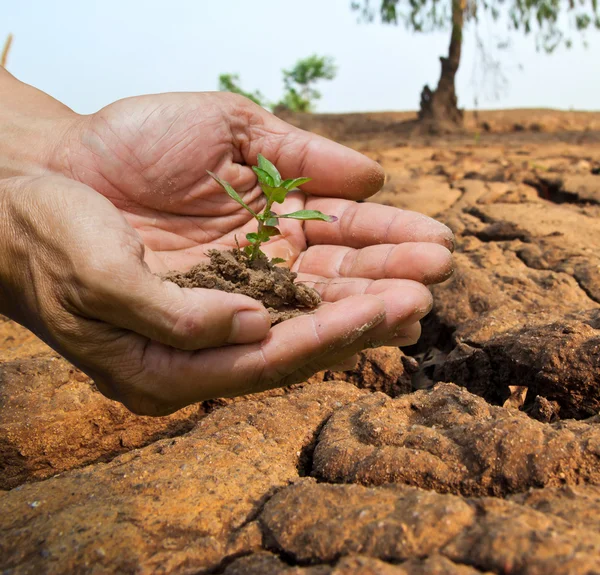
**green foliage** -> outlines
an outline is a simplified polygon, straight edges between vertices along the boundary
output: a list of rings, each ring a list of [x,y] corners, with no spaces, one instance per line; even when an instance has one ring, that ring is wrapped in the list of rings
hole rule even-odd
[[[259,153],[258,158],[258,166],[253,166],[253,170],[257,176],[259,184],[266,198],[266,206],[261,212],[257,213],[248,206],[230,184],[208,170],[208,174],[226,191],[229,196],[250,213],[257,222],[258,226],[257,231],[246,234],[246,238],[249,244],[242,250],[251,261],[260,256],[266,257],[259,247],[264,243],[281,233],[278,227],[280,219],[292,219],[304,221],[309,220],[316,220],[328,222],[333,222],[338,219],[333,216],[329,216],[314,210],[302,210],[285,214],[278,214],[272,211],[273,203],[282,203],[289,192],[310,181],[310,178],[303,177],[283,180],[277,168],[268,160]],[[284,263],[280,258],[274,258],[271,263]]]
[[[321,93],[313,87],[318,82],[324,80],[331,80],[335,78],[337,71],[332,57],[317,56],[316,54],[298,61],[291,70],[283,70],[284,96],[277,104],[270,105],[262,94],[258,91],[251,93],[241,89],[239,76],[234,74],[224,74],[219,77],[219,90],[232,92],[243,95],[261,106],[274,108],[279,107],[298,112],[312,112],[316,101],[321,98]]]
[[[263,107],[267,107],[267,102],[264,96],[258,91],[252,93],[244,91],[241,87],[239,75],[235,74],[223,74],[219,76],[219,91],[226,91],[242,95],[259,105]]]
[[[309,112],[313,111],[315,101],[321,98],[321,93],[313,87],[318,82],[324,80],[332,80],[335,78],[337,71],[334,61],[331,57],[324,57],[315,54],[297,62],[292,69],[283,71],[285,92],[284,96],[279,105],[284,107],[292,111],[305,112]]]
[[[535,30],[537,48],[551,53],[562,44],[569,48],[572,44],[572,35],[561,28],[565,21],[570,31],[580,32],[593,28],[600,29],[600,17],[597,0],[461,0],[465,21],[473,20],[477,21],[482,13],[488,13],[495,21],[504,13],[508,18],[509,28],[529,34]],[[433,30],[446,28],[452,23],[452,0],[360,0],[353,0],[351,4],[352,9],[360,12],[362,19],[371,23],[375,18],[378,11],[382,23],[395,24],[404,23],[407,28],[417,32],[428,32]],[[563,14],[569,18],[562,18]]]

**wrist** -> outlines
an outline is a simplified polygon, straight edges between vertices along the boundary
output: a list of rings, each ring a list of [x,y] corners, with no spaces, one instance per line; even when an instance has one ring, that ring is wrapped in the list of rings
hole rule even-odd
[[[28,267],[28,255],[22,251],[20,244],[16,227],[14,199],[18,178],[8,178],[0,180],[0,314],[22,323],[22,313],[18,310],[19,304],[15,296],[19,291],[20,278],[16,275]]]
[[[80,116],[50,96],[18,80],[0,66],[0,179],[18,176],[35,176],[61,171],[61,163],[66,155],[65,147],[68,140],[68,135],[79,121]]]

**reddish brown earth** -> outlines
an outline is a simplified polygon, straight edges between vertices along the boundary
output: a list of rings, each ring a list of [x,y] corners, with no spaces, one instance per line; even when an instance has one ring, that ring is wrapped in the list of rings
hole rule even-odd
[[[412,137],[406,114],[294,117],[298,124],[332,136],[376,158],[387,171],[386,186],[373,200],[426,213],[446,221],[458,234],[454,278],[434,289],[435,309],[425,321],[423,341],[403,353],[393,347],[366,351],[355,369],[345,373],[323,372],[304,384],[251,397],[205,402],[164,418],[138,417],[100,395],[90,381],[24,329],[0,318],[0,558],[0,572],[10,574],[130,573],[264,575],[452,574],[591,574],[600,572],[600,302],[600,114],[511,111],[478,114],[478,133],[437,140]],[[474,130],[476,118],[467,114],[467,125]]]

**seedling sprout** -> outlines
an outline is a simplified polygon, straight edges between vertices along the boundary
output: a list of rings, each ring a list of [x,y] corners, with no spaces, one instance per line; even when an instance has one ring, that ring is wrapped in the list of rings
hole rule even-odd
[[[258,166],[251,167],[258,178],[259,184],[267,200],[265,207],[261,212],[257,213],[245,203],[241,197],[229,183],[209,171],[209,175],[226,191],[228,195],[250,213],[257,222],[258,226],[257,231],[246,234],[246,238],[250,245],[244,247],[243,251],[250,261],[254,261],[259,257],[266,257],[260,248],[262,244],[281,233],[278,227],[280,219],[313,220],[328,222],[333,222],[338,219],[334,216],[330,216],[315,210],[302,210],[286,214],[277,214],[271,210],[274,203],[282,204],[289,193],[310,181],[310,178],[302,177],[283,180],[277,168],[266,158],[258,154]],[[285,262],[280,258],[272,258],[271,263],[275,264]]]

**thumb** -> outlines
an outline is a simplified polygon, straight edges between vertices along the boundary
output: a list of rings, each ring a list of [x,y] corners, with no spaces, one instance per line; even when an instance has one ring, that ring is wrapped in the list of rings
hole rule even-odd
[[[11,240],[9,256],[20,258],[17,265],[9,265],[15,274],[6,285],[17,286],[16,307],[28,310],[34,319],[26,323],[34,325],[41,320],[48,326],[38,328],[40,332],[51,331],[50,339],[77,337],[71,333],[72,323],[49,302],[56,299],[71,320],[85,318],[130,331],[175,348],[193,350],[230,344],[251,343],[262,340],[270,330],[270,320],[267,310],[258,302],[245,296],[209,290],[181,288],[154,275],[144,262],[145,245],[139,235],[110,201],[88,187],[63,177],[49,176],[37,178],[20,178],[0,190],[0,215],[9,214],[7,229],[18,242]]]
[[[93,274],[88,273],[83,296],[78,297],[84,315],[139,334],[158,342],[183,350],[196,350],[221,346],[227,344],[244,344],[264,340],[270,329],[270,316],[261,303],[247,296],[223,292],[218,290],[181,288],[152,274],[140,261],[134,268],[118,276],[97,270]]]

